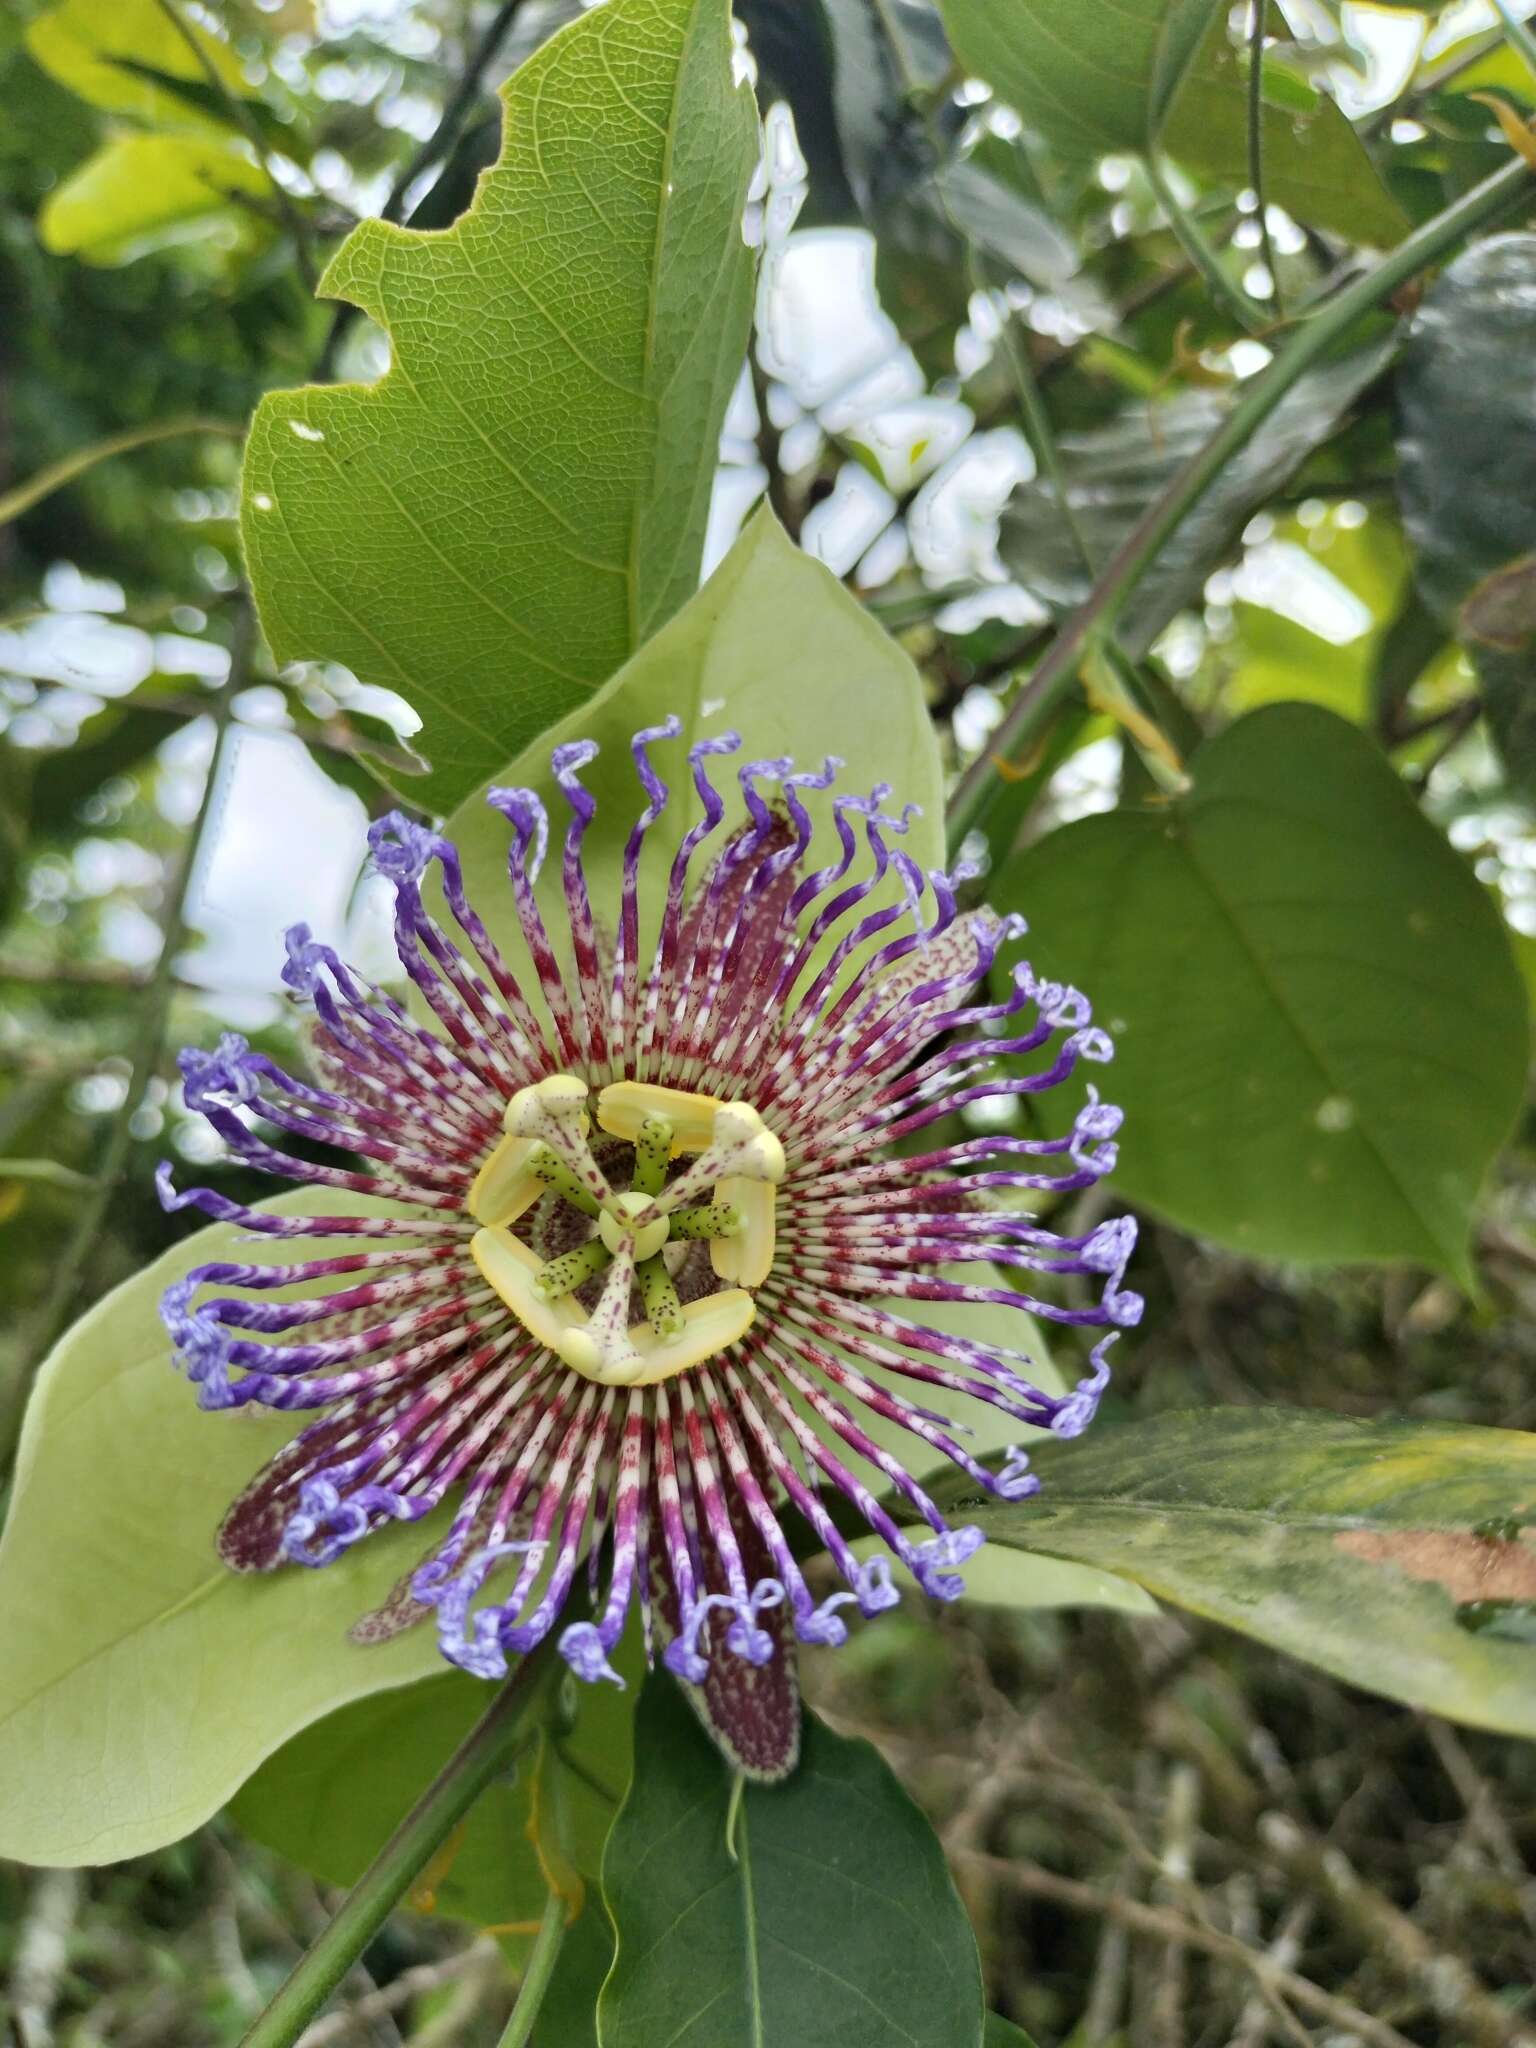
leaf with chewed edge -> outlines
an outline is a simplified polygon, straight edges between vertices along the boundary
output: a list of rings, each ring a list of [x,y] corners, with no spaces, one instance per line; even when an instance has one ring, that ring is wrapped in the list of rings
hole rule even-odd
[[[609,0],[554,36],[507,81],[502,152],[453,228],[428,234],[368,219],[347,239],[321,279],[322,292],[360,306],[389,331],[394,362],[378,383],[269,393],[252,420],[243,487],[242,531],[262,623],[276,659],[328,658],[402,693],[425,720],[420,742],[433,771],[409,790],[414,803],[447,810],[521,744],[587,699],[696,589],[721,426],[746,353],[754,259],[742,236],[742,209],[757,149],[751,89],[734,83],[727,0]]]

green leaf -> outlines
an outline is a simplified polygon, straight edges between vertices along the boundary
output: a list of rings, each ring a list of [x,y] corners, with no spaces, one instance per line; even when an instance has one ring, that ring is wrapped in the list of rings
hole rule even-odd
[[[233,1818],[254,1838],[330,1883],[350,1886],[363,1873],[404,1813],[485,1710],[489,1695],[484,1683],[452,1672],[348,1704],[294,1736],[241,1787],[232,1804]],[[635,1690],[644,1660],[635,1628],[614,1657],[631,1690],[563,1681],[576,1723],[540,1767],[559,1784],[545,1783],[541,1811],[559,1801],[564,1846],[581,1874],[595,1881],[609,1828],[630,1776]],[[530,1751],[514,1774],[500,1780],[475,1804],[449,1863],[432,1884],[436,1910],[487,1925],[538,1920],[549,1888],[528,1833],[535,1763]]]
[[[964,1511],[992,1540],[1123,1571],[1159,1598],[1232,1627],[1373,1691],[1478,1727],[1536,1737],[1536,1648],[1477,1628],[1478,1616],[1460,1610],[1495,1600],[1536,1606],[1536,1435],[1506,1430],[1424,1422],[1365,1421],[1292,1409],[1265,1407],[1172,1413],[1041,1450],[1042,1493],[1026,1504],[964,1501]],[[938,1492],[955,1506],[961,1489],[941,1481]]]
[[[1466,1236],[1481,1177],[1522,1101],[1527,1051],[1525,998],[1496,909],[1367,738],[1316,707],[1280,704],[1250,714],[1199,750],[1191,793],[1172,804],[1084,819],[1049,835],[1006,868],[991,895],[998,908],[1027,910],[1039,968],[1085,988],[1118,1046],[1105,1088],[1126,1110],[1118,1188],[1184,1226],[1248,1253],[1306,1261],[1412,1258],[1470,1283]]]
[[[932,1830],[871,1745],[838,1737],[808,1713],[801,1764],[791,1778],[774,1788],[736,1782],[666,1677],[648,1680],[636,1720],[636,1774],[604,1855],[604,1893],[617,1935],[617,1957],[598,2006],[602,2048],[718,2048],[725,2043],[791,2043],[802,2048],[976,2048],[983,2017],[976,1944]]]
[[[1138,585],[1118,637],[1131,656],[1143,656],[1178,611],[1198,601],[1206,579],[1235,550],[1251,513],[1282,489],[1314,449],[1329,438],[1361,392],[1384,370],[1395,344],[1386,339],[1320,367],[1299,379],[1177,530]],[[1107,561],[1165,487],[1220,426],[1231,400],[1206,391],[1188,391],[1157,407],[1133,404],[1106,426],[1060,437],[1060,453],[1076,520],[1099,564]],[[1081,604],[1091,589],[1072,535],[1063,525],[1055,491],[1039,476],[1015,490],[1001,521],[1000,550],[1013,575],[1045,601],[1063,609]]]
[[[56,254],[77,254],[94,263],[120,263],[147,252],[229,213],[236,195],[259,199],[270,196],[271,185],[266,173],[236,146],[185,135],[121,135],[109,140],[47,197],[38,214],[38,235],[44,247]]]
[[[792,753],[803,766],[816,767],[827,752],[851,763],[845,782],[864,791],[879,779],[893,784],[893,803],[916,802],[924,808],[902,845],[926,868],[943,862],[943,796],[940,763],[919,677],[910,660],[826,569],[795,547],[765,508],[754,516],[708,582],[602,692],[489,779],[494,783],[532,787],[559,823],[567,806],[548,769],[552,748],[573,738],[593,738],[602,751],[582,777],[599,806],[582,848],[599,916],[613,917],[623,846],[644,803],[628,747],[632,734],[675,713],[683,723],[682,739],[654,750],[657,767],[673,792],[668,807],[646,838],[641,867],[641,911],[659,902],[674,852],[700,811],[683,763],[686,745],[733,727],[744,739],[738,762]],[[446,826],[463,857],[467,891],[511,957],[523,957],[505,883],[508,826],[484,801],[483,789],[460,806]],[[731,816],[744,816],[730,762],[717,777]],[[558,859],[547,862],[540,886],[552,903],[559,899]]]
[[[382,1534],[325,1570],[235,1575],[213,1553],[214,1532],[232,1498],[296,1427],[295,1420],[206,1414],[173,1366],[157,1306],[164,1287],[203,1260],[251,1256],[248,1233],[221,1224],[198,1232],[108,1295],[68,1332],[43,1368],[26,1417],[11,1507],[0,1544],[0,1634],[9,1647],[0,1679],[0,1777],[9,1789],[0,1816],[0,1855],[49,1866],[110,1862],[164,1845],[203,1823],[288,1736],[345,1703],[441,1668],[430,1627],[363,1649],[346,1632],[433,1542],[433,1523]],[[324,1213],[326,1205],[309,1191],[263,1205],[281,1213]],[[386,1204],[348,1194],[347,1213],[388,1213]]]
[[[25,39],[30,54],[55,79],[88,102],[107,111],[131,116],[149,127],[228,129],[228,116],[201,116],[179,95],[156,83],[146,70],[198,84],[208,83],[202,63],[157,0],[60,0],[28,26]],[[228,45],[185,16],[190,34],[222,82],[238,97],[248,93],[239,59]]]
[[[1126,0],[1112,8],[1069,0],[943,0],[944,18],[957,55],[971,73],[987,82],[1062,154],[1081,157],[1162,146],[1193,169],[1234,183],[1247,183],[1247,109],[1245,84],[1226,29],[1226,9],[1208,0]],[[1407,226],[1351,126],[1334,102],[1322,94],[1310,116],[1266,104],[1262,122],[1266,197],[1306,221],[1362,240],[1391,243]]]
[[[270,393],[254,415],[244,478],[242,530],[263,625],[276,659],[326,658],[404,694],[425,720],[420,744],[434,766],[410,798],[446,810],[535,734],[585,702],[696,588],[721,422],[745,355],[753,271],[740,216],[757,144],[751,92],[732,83],[727,0],[613,0],[556,35],[507,82],[502,153],[455,227],[429,236],[370,219],[348,238],[320,281],[325,294],[354,302],[389,330],[393,364],[377,384]]]
[[[1529,485],[1536,458],[1536,402],[1526,380],[1508,375],[1508,363],[1525,359],[1536,344],[1536,235],[1510,233],[1478,244],[1458,258],[1427,292],[1405,349],[1400,378],[1399,495],[1421,589],[1434,614],[1461,634],[1478,668],[1488,719],[1511,778],[1526,795],[1536,792],[1536,601],[1531,592],[1530,559],[1536,551],[1536,506]]]
[[[1033,2040],[1012,2022],[995,2013],[989,2013],[986,2017],[983,2035],[982,2048],[1036,2048]]]

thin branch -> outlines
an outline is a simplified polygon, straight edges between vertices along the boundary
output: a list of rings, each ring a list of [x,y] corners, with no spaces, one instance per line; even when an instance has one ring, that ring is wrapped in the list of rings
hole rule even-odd
[[[1250,334],[1266,329],[1270,316],[1223,270],[1218,255],[1196,220],[1180,200],[1170,179],[1162,167],[1155,147],[1144,152],[1143,160],[1151,187],[1181,248],[1204,280],[1215,301],[1224,306],[1240,326]]]
[[[293,2048],[438,1848],[515,1754],[556,1661],[557,1626],[522,1661],[494,1695],[490,1706],[385,1844],[324,1931],[308,1949],[274,1999],[246,2035],[241,2048]]]
[[[1262,83],[1268,0],[1251,0],[1247,113],[1248,177],[1255,198],[1263,261],[1270,279],[1274,314],[1284,319],[1284,308],[1277,264],[1267,217],[1263,175],[1263,106]]]
[[[504,0],[469,54],[459,81],[449,96],[434,130],[420,145],[397,176],[381,210],[381,217],[388,222],[401,223],[406,199],[412,186],[425,172],[452,152],[465,116],[482,89],[483,79],[524,0]],[[314,374],[321,380],[330,376],[340,342],[357,316],[358,308],[347,301],[336,308]]]
[[[124,431],[108,436],[59,459],[0,496],[0,527],[14,520],[55,491],[104,460],[146,445],[189,434],[210,434],[238,440],[244,437],[245,425],[198,417],[189,417]]]
[[[1176,1940],[1244,1970],[1260,1986],[1377,2048],[1413,2048],[1413,2044],[1394,2028],[1255,1951],[1238,1938],[1207,1927],[1172,1910],[1144,1904],[1117,1892],[1106,1892],[1035,1866],[973,1851],[957,1852],[988,1870],[1001,1884],[1096,1918],[1117,1920],[1131,1930],[1163,1942]]]
[[[382,1987],[304,2029],[296,2048],[333,2048],[380,2017],[392,2015],[424,1996],[470,1979],[479,1994],[502,1972],[502,1954],[493,1936],[481,1936],[467,1948],[445,1958],[406,1969]]]
[[[270,154],[264,137],[241,96],[234,92],[173,0],[156,0],[156,4],[187,46],[211,90],[222,100],[229,114],[256,153],[257,159],[272,184],[275,203],[294,241],[296,258],[307,289],[313,295],[319,277],[310,242],[309,228],[295,202],[272,170]]]
[[[547,1900],[531,1953],[520,1984],[514,2008],[497,2048],[527,2048],[563,1942],[568,1916],[567,1900],[553,1890]]]

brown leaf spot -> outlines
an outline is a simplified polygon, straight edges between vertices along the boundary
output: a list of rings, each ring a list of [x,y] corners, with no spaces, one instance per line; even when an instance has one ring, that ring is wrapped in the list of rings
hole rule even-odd
[[[1536,1549],[1521,1539],[1483,1538],[1469,1532],[1409,1529],[1396,1531],[1353,1530],[1336,1535],[1335,1545],[1348,1554],[1373,1563],[1392,1565],[1414,1580],[1438,1584],[1458,1603],[1490,1599],[1536,1600]]]

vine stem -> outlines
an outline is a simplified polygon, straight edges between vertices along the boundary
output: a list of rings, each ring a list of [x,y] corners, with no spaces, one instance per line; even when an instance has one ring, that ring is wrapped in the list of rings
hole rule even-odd
[[[1171,179],[1160,161],[1155,145],[1142,152],[1147,179],[1173,234],[1188,259],[1203,278],[1214,300],[1224,305],[1240,327],[1250,335],[1261,331],[1269,317],[1223,269],[1217,254],[1198,223],[1179,198]]]
[[[221,779],[232,719],[234,697],[247,680],[256,627],[251,602],[244,597],[236,620],[227,682],[210,708],[215,726],[214,745],[196,819],[173,869],[162,916],[160,952],[144,991],[128,1082],[101,1156],[90,1177],[91,1189],[30,1335],[21,1385],[25,1385],[60,1336],[81,1291],[86,1263],[114,1199],[130,1155],[133,1118],[160,1066],[175,983],[175,961],[186,934],[186,907],[192,878]],[[7,1425],[0,1448],[0,1465],[8,1463],[15,1425]]]
[[[527,2048],[563,1942],[567,1921],[567,1902],[556,1892],[551,1892],[545,1906],[539,1929],[520,1984],[514,2008],[497,2048]]]
[[[555,1661],[556,1630],[551,1630],[497,1691],[489,1707],[387,1841],[324,1931],[304,1954],[281,1989],[244,2037],[242,2048],[292,2048],[439,1847],[519,1748]],[[522,2006],[529,1979],[526,1975],[518,2003]]]
[[[1190,512],[1302,376],[1384,298],[1474,230],[1487,225],[1532,191],[1532,173],[1523,161],[1514,160],[1416,231],[1306,319],[1268,366],[1247,385],[1222,424],[1149,509],[1111,559],[1093,591],[1064,625],[1004,716],[988,748],[968,769],[955,790],[948,812],[951,845],[957,845],[986,814],[1001,785],[994,762],[1020,753],[1043,727],[1071,686],[1088,645],[1112,634],[1132,594]]]
[[[1249,182],[1254,194],[1263,262],[1270,278],[1274,315],[1283,321],[1285,311],[1274,247],[1268,222],[1263,170],[1263,63],[1266,38],[1268,0],[1251,0],[1247,112],[1248,126],[1247,148]]]

